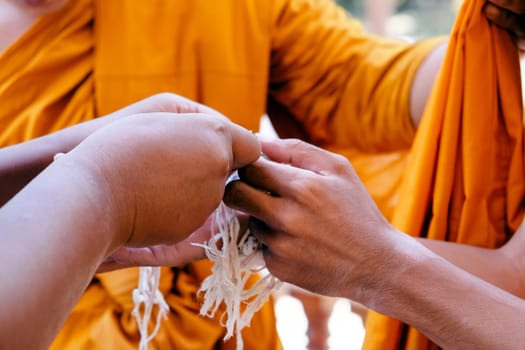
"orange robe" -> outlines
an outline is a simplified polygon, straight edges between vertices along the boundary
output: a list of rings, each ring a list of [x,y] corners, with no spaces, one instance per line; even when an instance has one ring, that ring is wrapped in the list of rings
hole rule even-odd
[[[522,101],[518,50],[508,33],[490,24],[482,12],[483,0],[465,1],[455,24],[442,70],[415,140],[409,166],[400,195],[400,200],[394,214],[393,224],[403,231],[418,236],[492,248],[498,247],[508,240],[521,223],[525,209],[525,155]],[[368,317],[364,349],[433,349],[438,347],[415,329],[382,315],[371,312]]]
[[[152,0],[146,4],[135,1],[75,0],[59,11],[41,18],[32,28],[0,56],[0,146],[21,142],[107,113],[152,94],[168,91],[177,93],[211,106],[248,128],[257,130],[269,95],[285,107],[303,127],[308,138],[314,143],[344,152],[354,149],[385,152],[408,147],[414,134],[409,115],[409,98],[411,83],[418,66],[437,42],[431,40],[412,45],[365,36],[359,24],[329,0],[224,0],[212,2],[205,0],[178,1]],[[91,283],[53,344],[52,349],[136,349],[139,336],[131,315],[131,291],[137,284],[137,268],[100,275]],[[211,349],[220,343],[224,330],[217,319],[212,320],[198,316],[199,305],[194,294],[210,270],[208,261],[177,269],[163,268],[161,286],[171,309],[169,318],[151,344],[151,348]],[[246,348],[280,349],[272,306],[268,304],[258,313],[244,335]],[[223,349],[233,348],[233,341],[218,346]]]

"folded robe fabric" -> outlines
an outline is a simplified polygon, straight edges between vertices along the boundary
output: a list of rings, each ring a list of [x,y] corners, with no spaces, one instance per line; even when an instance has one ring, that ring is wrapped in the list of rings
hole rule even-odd
[[[90,0],[74,0],[57,12],[42,17],[0,56],[0,147],[31,139],[107,113],[155,93],[171,91],[212,106],[246,128],[257,130],[269,93],[289,109],[314,143],[343,153],[355,147],[368,152],[407,149],[414,134],[409,115],[409,99],[411,83],[420,63],[440,40],[425,40],[413,45],[402,42],[368,37],[357,21],[352,19],[331,0],[224,0],[213,2],[206,0],[179,1],[157,0],[151,2]],[[138,269],[128,269],[100,275],[87,289],[50,349],[135,349],[139,338],[134,319],[130,315],[131,292],[137,285]],[[235,342],[220,342],[225,332],[218,319],[212,320],[198,316],[199,302],[194,294],[210,270],[210,262],[199,262],[180,269],[162,269],[161,287],[171,308],[169,319],[163,322],[160,332],[150,344],[151,348],[207,349],[213,348],[232,349]],[[280,349],[272,305],[268,304],[253,318],[251,327],[244,331],[246,348]],[[375,161],[374,169],[365,177],[378,180],[374,175],[385,176]],[[377,193],[390,193],[373,186]]]
[[[414,143],[398,204],[394,212],[393,223],[399,229],[412,235],[485,247],[494,248],[506,242],[519,226],[523,217],[525,192],[523,111],[520,81],[519,55],[516,45],[508,33],[489,23],[482,12],[484,0],[469,0],[464,3],[454,27],[444,63]],[[377,313],[371,313],[368,320],[364,349],[431,349],[437,347],[415,329]]]

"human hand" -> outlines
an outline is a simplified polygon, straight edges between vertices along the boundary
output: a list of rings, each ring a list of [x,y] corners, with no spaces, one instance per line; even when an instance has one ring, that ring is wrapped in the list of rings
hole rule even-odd
[[[154,245],[149,247],[132,247],[122,246],[105,259],[98,269],[97,273],[107,272],[119,269],[140,266],[181,266],[199,260],[206,258],[205,252],[203,248],[195,245],[195,243],[202,244],[211,238],[211,225],[212,217],[210,216],[203,225],[193,232],[185,239],[179,242],[172,244]]]
[[[144,99],[108,115],[78,124],[69,127],[36,139],[8,147],[0,148],[0,206],[4,204],[10,199],[51,163],[55,154],[68,152],[76,146],[92,133],[123,117],[145,113],[158,112],[181,113],[204,113],[210,115],[221,116],[217,111],[183,97],[169,93],[162,93]]]
[[[123,108],[111,113],[111,115],[126,116],[137,114],[157,112],[178,113],[178,114],[185,113],[202,113],[210,115],[221,115],[216,110],[187,98],[173,93],[160,93],[143,99]]]
[[[106,194],[106,207],[113,212],[114,224],[119,233],[114,247],[124,244],[129,247],[146,247],[164,244],[172,244],[183,240],[203,223],[220,202],[223,195],[225,182],[232,170],[250,163],[257,159],[260,153],[258,141],[251,132],[230,122],[224,117],[194,114],[151,113],[126,117],[107,126],[89,136],[80,145],[57,161],[72,161],[72,166],[84,168],[93,178],[96,185]],[[162,249],[155,249],[151,252],[161,253]]]
[[[170,93],[159,93],[136,102],[113,112],[109,114],[95,119],[71,126],[50,135],[59,142],[53,141],[63,148],[59,151],[66,152],[77,145],[86,137],[97,130],[123,117],[148,113],[166,112],[179,114],[184,113],[201,113],[214,116],[224,117],[218,112],[211,108],[184,97]]]
[[[394,230],[381,214],[346,158],[296,140],[275,140],[271,142],[262,142],[262,150],[271,160],[262,159],[239,170],[240,181],[228,184],[224,200],[228,205],[251,215],[255,218],[250,225],[252,232],[264,245],[264,255],[267,268],[276,277],[314,292],[334,296],[345,296],[360,301],[355,293],[373,277],[372,264],[375,268],[381,265],[376,258],[386,259],[390,254],[389,237],[398,236],[388,234]]]
[[[490,21],[514,34],[519,40],[525,40],[525,0],[487,0],[484,10],[485,14]],[[522,51],[525,47],[521,47]]]
[[[105,259],[96,272],[101,273],[119,269],[140,266],[181,266],[199,260],[206,258],[205,250],[200,246],[211,238],[213,234],[219,232],[219,228],[214,224],[213,213],[205,222],[205,223],[183,240],[172,244],[158,245],[147,247],[132,247],[122,246]],[[247,231],[249,218],[246,214],[238,211],[237,216],[240,226],[240,231],[243,232]]]

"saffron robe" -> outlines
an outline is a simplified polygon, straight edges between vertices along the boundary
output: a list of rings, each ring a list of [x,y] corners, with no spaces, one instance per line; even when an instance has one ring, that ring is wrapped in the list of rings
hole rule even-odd
[[[445,60],[415,140],[406,175],[403,180],[399,201],[394,213],[393,224],[399,229],[412,235],[491,248],[501,246],[517,229],[523,218],[525,206],[525,159],[522,99],[520,80],[519,54],[515,44],[508,33],[489,23],[482,12],[483,0],[465,1],[454,26]],[[364,349],[434,349],[438,347],[416,330],[385,316],[370,311],[368,317]]]
[[[369,152],[387,152],[408,147],[414,134],[409,115],[409,97],[412,80],[420,63],[438,42],[432,39],[414,45],[365,36],[359,24],[329,0],[224,0],[213,2],[202,0],[182,1],[152,0],[145,4],[134,1],[74,0],[57,12],[43,17],[0,56],[0,146],[21,142],[107,113],[155,93],[170,91],[210,105],[245,127],[257,131],[260,118],[265,112],[268,95],[283,105],[303,128],[310,142],[345,153],[356,149]],[[139,337],[135,323],[130,314],[132,307],[131,291],[137,284],[138,268],[98,275],[85,292],[53,344],[51,349],[136,349]],[[162,268],[161,288],[171,308],[169,319],[163,323],[150,348],[210,349],[215,348],[229,349],[234,347],[234,342],[221,343],[224,330],[217,318],[212,320],[198,316],[199,305],[195,293],[202,281],[210,272],[210,263],[206,261],[175,269]],[[272,306],[268,303],[253,319],[251,327],[243,332],[246,348],[280,349]]]

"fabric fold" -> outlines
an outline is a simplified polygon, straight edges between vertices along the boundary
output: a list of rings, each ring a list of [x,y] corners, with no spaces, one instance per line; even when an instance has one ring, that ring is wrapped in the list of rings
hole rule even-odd
[[[508,33],[489,23],[482,11],[484,0],[464,1],[453,29],[447,53],[435,87],[416,136],[392,221],[397,228],[412,235],[491,248],[496,248],[505,243],[516,230],[523,219],[525,191],[525,161],[523,115],[519,60],[519,54],[516,44]],[[368,318],[364,349],[431,349],[437,347],[416,330],[380,314],[371,312]]]

